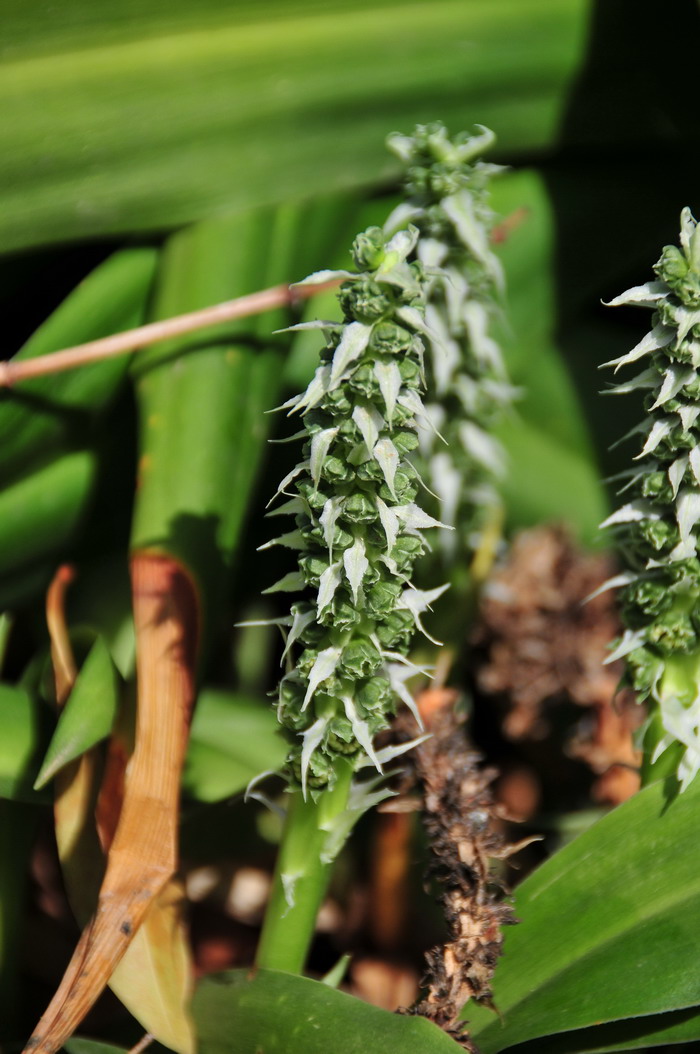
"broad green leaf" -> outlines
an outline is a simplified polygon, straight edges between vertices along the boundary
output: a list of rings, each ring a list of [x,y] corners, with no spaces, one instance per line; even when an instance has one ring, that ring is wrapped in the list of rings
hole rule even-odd
[[[89,438],[89,425],[115,394],[128,366],[128,356],[119,356],[92,365],[26,381],[0,392],[0,443],[3,453],[0,469],[0,481],[7,482],[30,463],[44,462],[66,446],[84,445]],[[115,253],[86,277],[29,339],[15,358],[22,361],[136,326],[142,322],[157,260],[156,249],[132,248]]]
[[[381,145],[388,131],[439,117],[457,129],[480,121],[498,130],[503,150],[532,150],[550,146],[556,139],[569,92],[584,54],[589,4],[586,0],[491,0],[490,4],[449,0],[420,4],[389,0],[374,5],[363,0],[325,7],[309,0],[298,5],[269,0],[254,5],[205,0],[196,6],[155,0],[133,5],[72,0],[64,19],[52,15],[39,0],[14,1],[4,20],[6,62],[0,73],[0,108],[5,115],[0,148],[0,243],[4,251],[53,241],[183,225],[227,208],[239,209],[376,182],[394,170]]]
[[[609,1052],[663,1047],[667,1045],[692,1043],[700,1040],[700,1011],[696,1008],[658,1015],[648,1015],[553,1036],[516,1046],[513,1050],[519,1054],[605,1054]]]
[[[0,492],[0,595],[4,575],[9,577],[11,587],[18,574],[30,564],[59,552],[71,538],[80,524],[85,513],[95,472],[95,457],[90,451],[79,451],[58,458]]]
[[[100,1041],[82,1037],[73,1037],[64,1044],[62,1049],[69,1054],[127,1054],[127,1048],[122,1047]]]
[[[322,1054],[394,1054],[399,1050],[410,1054],[452,1054],[461,1048],[447,1034],[424,1018],[396,1015],[362,1002],[323,983],[298,976],[270,970],[235,970],[208,977],[200,983],[195,993],[193,1011],[198,1030],[200,1054]]]
[[[494,996],[501,1017],[469,1004],[464,1011],[480,1049],[491,1054],[526,1041],[627,1018],[664,1013],[700,1005],[700,979],[696,970],[697,934],[700,930],[700,878],[696,837],[700,782],[670,801],[665,784],[658,781],[593,825],[525,880],[516,893],[515,912],[521,922],[506,934],[504,953],[495,975]]]
[[[74,686],[62,712],[35,783],[37,789],[46,785],[65,765],[79,757],[101,741],[109,736],[114,722],[118,704],[116,673],[108,648],[102,639],[98,637],[80,670]]]
[[[235,694],[205,689],[199,696],[195,710],[183,778],[184,790],[193,797],[202,801],[217,801],[242,791],[254,777],[267,770],[276,770],[283,765],[288,750],[278,731],[279,727],[274,711],[269,702],[250,699]]]
[[[5,684],[0,684],[0,798],[36,801],[41,799],[32,789],[43,745],[41,714],[35,701],[22,689]]]
[[[497,430],[509,456],[509,469],[503,486],[509,523],[514,527],[528,526],[547,519],[567,522],[582,539],[590,543],[596,536],[598,525],[606,514],[607,504],[580,398],[564,359],[558,335],[555,218],[542,175],[532,170],[504,174],[493,182],[492,204],[497,214],[504,219],[524,209],[520,225],[511,230],[499,252],[505,268],[507,289],[504,322],[500,338],[504,345],[511,381],[522,390],[514,410]]]

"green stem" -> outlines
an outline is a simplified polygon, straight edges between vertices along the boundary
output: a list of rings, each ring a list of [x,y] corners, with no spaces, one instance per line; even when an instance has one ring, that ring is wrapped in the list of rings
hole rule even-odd
[[[256,958],[256,966],[294,973],[302,972],[313,936],[317,914],[328,885],[332,863],[323,851],[335,822],[346,809],[353,770],[351,764],[341,763],[333,790],[325,790],[315,802],[310,795],[305,801],[300,790],[292,790],[275,872],[271,896],[267,908]]]

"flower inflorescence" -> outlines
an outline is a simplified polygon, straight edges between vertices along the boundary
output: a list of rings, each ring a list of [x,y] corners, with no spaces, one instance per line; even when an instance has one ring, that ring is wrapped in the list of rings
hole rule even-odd
[[[700,519],[700,232],[688,208],[681,215],[680,248],[667,245],[654,269],[658,279],[631,289],[611,301],[611,306],[632,305],[653,309],[652,330],[627,354],[605,365],[617,368],[646,359],[646,368],[631,380],[612,389],[615,394],[643,390],[646,419],[632,431],[643,435],[643,445],[622,489],[628,500],[602,524],[616,529],[629,569],[608,584],[620,586],[626,631],[607,661],[626,656],[628,679],[641,698],[650,700],[653,716],[659,714],[661,731],[655,738],[652,761],[674,742],[681,745],[678,778],[685,789],[700,767],[700,562],[698,558],[698,527]]]
[[[438,123],[417,127],[412,136],[392,134],[387,144],[406,166],[405,186],[407,198],[390,216],[384,228],[389,234],[409,221],[420,230],[414,254],[425,268],[428,289],[427,322],[429,412],[436,429],[448,441],[442,445],[434,432],[423,433],[420,456],[428,468],[430,486],[440,499],[440,518],[452,526],[459,526],[461,543],[469,548],[477,545],[481,529],[500,502],[495,484],[506,468],[503,450],[492,434],[494,424],[516,393],[507,378],[499,346],[489,332],[503,285],[501,265],[489,246],[493,217],[488,201],[490,180],[502,167],[481,161],[481,155],[495,143],[494,133],[480,125],[478,135],[461,134],[451,140],[444,126]],[[443,535],[443,550],[450,555],[456,544],[456,535]]]
[[[412,564],[424,551],[423,529],[441,525],[416,504],[420,481],[407,456],[418,446],[418,422],[429,428],[422,400],[426,280],[422,264],[408,261],[419,235],[413,226],[387,239],[379,228],[371,228],[356,238],[352,253],[357,272],[317,272],[303,284],[343,277],[339,295],[344,321],[301,323],[301,327],[321,329],[327,339],[318,368],[306,391],[283,405],[303,419],[303,458],[281,483],[278,493],[290,498],[273,513],[294,515],[296,528],[271,541],[298,551],[298,568],[267,591],[300,591],[306,595],[292,605],[285,655],[301,647],[293,667],[280,680],[277,715],[293,743],[288,760],[288,775],[306,791],[334,785],[338,758],[354,759],[359,766],[369,760],[380,768],[388,753],[374,750],[373,736],[388,725],[398,697],[414,707],[404,681],[418,670],[406,658],[410,638],[423,613],[444,589],[422,591],[411,587]]]

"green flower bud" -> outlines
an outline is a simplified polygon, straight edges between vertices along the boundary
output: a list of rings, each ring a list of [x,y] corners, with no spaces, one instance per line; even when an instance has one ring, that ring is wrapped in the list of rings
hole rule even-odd
[[[354,241],[351,253],[355,267],[359,270],[375,270],[381,265],[385,258],[385,238],[380,227],[370,227],[364,232],[358,235]]]

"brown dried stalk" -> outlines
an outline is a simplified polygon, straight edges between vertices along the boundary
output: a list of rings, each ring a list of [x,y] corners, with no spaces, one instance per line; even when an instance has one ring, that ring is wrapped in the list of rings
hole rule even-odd
[[[526,839],[514,845],[507,844],[499,830],[499,815],[490,787],[496,771],[481,768],[482,756],[468,745],[461,717],[455,711],[456,692],[444,688],[421,695],[421,713],[432,736],[412,753],[416,776],[424,791],[424,821],[433,857],[428,875],[440,886],[440,899],[448,927],[448,942],[426,953],[425,997],[409,1011],[429,1018],[457,1039],[466,1050],[477,1051],[459,1019],[463,1007],[470,999],[493,1008],[491,983],[503,941],[502,927],[517,922],[511,906],[503,900],[503,882],[492,873],[491,860],[504,860],[534,839]]]
[[[311,285],[280,285],[189,313],[144,325],[134,329],[34,358],[0,362],[0,387],[10,387],[21,381],[78,367],[117,355],[134,352],[151,345],[221,323],[255,315],[282,307],[293,306],[303,300],[338,285],[339,280]]]

